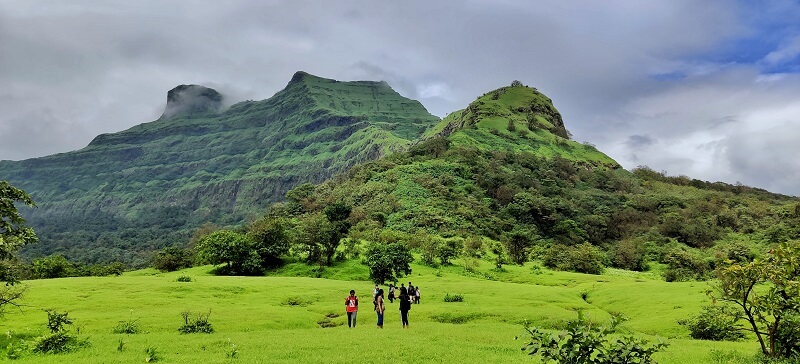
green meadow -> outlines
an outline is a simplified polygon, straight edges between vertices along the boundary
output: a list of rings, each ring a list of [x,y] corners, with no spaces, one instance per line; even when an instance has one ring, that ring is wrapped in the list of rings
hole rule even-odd
[[[211,275],[211,265],[164,274],[152,269],[129,272],[117,277],[87,277],[28,281],[22,310],[8,309],[1,322],[0,355],[6,361],[8,344],[18,345],[46,332],[46,309],[68,311],[80,338],[89,340],[90,345],[72,353],[44,355],[27,353],[15,363],[143,363],[147,359],[146,348],[154,348],[161,363],[291,363],[303,362],[356,363],[399,361],[418,363],[537,363],[520,349],[524,342],[514,338],[523,333],[524,323],[552,329],[561,328],[581,310],[594,322],[607,324],[611,312],[619,312],[630,318],[617,329],[621,335],[630,334],[668,341],[669,347],[655,356],[659,363],[738,363],[753,358],[759,349],[754,341],[714,342],[689,339],[688,330],[677,324],[677,320],[697,314],[709,301],[705,293],[710,284],[703,282],[666,283],[654,274],[607,269],[603,276],[551,271],[529,262],[526,266],[505,266],[505,272],[496,272],[488,261],[466,270],[458,259],[455,265],[436,268],[413,264],[413,274],[399,281],[421,287],[421,304],[412,306],[409,329],[401,328],[397,302],[387,304],[385,328],[378,330],[371,302],[371,284],[366,267],[353,259],[317,272],[301,263],[289,264],[265,277],[228,277]],[[180,313],[187,310],[197,313],[210,313],[209,320],[216,332],[210,334],[180,334],[177,329],[184,323]],[[344,299],[351,288],[362,298],[357,328],[348,329],[344,312]],[[135,321],[143,332],[129,335],[111,333],[120,321]],[[463,294],[464,302],[444,302],[443,297],[447,294]],[[192,282],[177,282],[179,276],[191,276]]]

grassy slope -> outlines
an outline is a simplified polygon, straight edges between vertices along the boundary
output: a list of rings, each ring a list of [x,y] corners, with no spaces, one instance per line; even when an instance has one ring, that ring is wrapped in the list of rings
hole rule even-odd
[[[399,353],[415,352],[413,362],[504,363],[532,363],[519,349],[523,343],[513,338],[522,333],[522,322],[554,328],[575,317],[575,310],[585,310],[593,320],[605,322],[610,311],[621,312],[632,318],[621,327],[623,332],[665,337],[672,345],[658,356],[659,363],[715,363],[712,350],[725,352],[736,358],[750,357],[757,349],[754,342],[724,343],[689,340],[685,329],[676,324],[676,320],[695,314],[709,300],[705,297],[706,283],[665,283],[643,274],[615,271],[596,276],[542,270],[540,274],[534,274],[530,267],[508,266],[505,273],[492,272],[490,263],[483,262],[478,274],[467,273],[458,265],[436,269],[415,264],[413,275],[404,279],[422,287],[422,305],[412,307],[409,330],[402,329],[398,322],[397,303],[389,304],[384,330],[374,328],[375,319],[369,300],[372,284],[365,280],[367,269],[353,260],[328,269],[323,274],[331,278],[281,277],[216,277],[207,274],[209,267],[199,267],[180,272],[162,274],[149,270],[128,273],[120,277],[82,278],[30,281],[24,313],[11,310],[3,320],[2,330],[9,331],[14,340],[43,332],[46,316],[40,309],[51,308],[67,310],[81,328],[81,336],[90,338],[91,347],[69,354],[46,356],[28,355],[19,363],[139,363],[144,360],[146,347],[155,346],[167,363],[229,363],[224,354],[232,342],[238,346],[238,363],[282,363],[299,362],[364,363],[396,359]],[[356,289],[362,297],[358,328],[347,329],[345,315],[331,320],[341,326],[321,329],[317,323],[328,314],[343,314],[342,303],[348,289]],[[217,331],[213,334],[180,335],[176,328],[181,325],[180,311],[211,311],[210,321]],[[111,334],[117,322],[134,318],[147,333],[132,335]],[[462,293],[466,300],[461,303],[444,303],[445,293]],[[304,274],[302,265],[288,265],[279,274]],[[180,274],[188,274],[196,280],[188,283],[175,282]],[[120,340],[127,341],[125,352],[115,350]],[[10,339],[6,336],[0,340],[0,348],[4,348]],[[289,306],[288,301],[299,301],[301,305]],[[581,298],[581,293],[587,293],[587,302]]]

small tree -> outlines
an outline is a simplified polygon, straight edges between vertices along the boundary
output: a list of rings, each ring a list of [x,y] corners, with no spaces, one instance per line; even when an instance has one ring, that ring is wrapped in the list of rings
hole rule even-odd
[[[387,281],[391,282],[411,273],[410,263],[414,260],[407,246],[401,243],[374,243],[368,247],[364,262],[370,269],[370,277],[376,284],[383,284]]]
[[[532,230],[516,227],[511,231],[503,234],[503,238],[509,258],[515,263],[521,265],[528,261],[531,249],[533,244],[532,239],[539,236]]]
[[[326,265],[330,266],[334,256],[342,238],[346,236],[352,224],[347,220],[349,217],[352,210],[352,207],[341,202],[336,202],[326,207],[323,211],[331,225],[332,231],[327,240],[322,240],[324,258]]]
[[[259,256],[261,265],[266,268],[278,266],[281,262],[281,256],[285,255],[289,252],[290,246],[290,239],[287,230],[288,223],[285,218],[277,217],[265,217],[251,224],[248,229],[247,236],[251,240],[254,249]]]
[[[21,203],[30,206],[36,206],[31,198],[22,190],[14,187],[6,181],[0,181],[0,282],[4,283],[0,289],[0,314],[7,305],[19,306],[14,302],[22,296],[24,289],[15,286],[19,279],[18,274],[19,262],[17,258],[17,251],[25,245],[36,242],[38,239],[33,230],[25,225],[25,221],[19,213],[16,207],[16,203]]]
[[[44,279],[59,278],[72,276],[74,273],[74,266],[66,258],[59,254],[57,254],[42,258],[37,259],[32,262],[33,270],[33,274],[35,278]]]
[[[161,271],[169,272],[193,266],[193,257],[192,250],[178,247],[168,247],[153,253],[152,263],[153,267]]]
[[[463,247],[463,240],[456,238],[452,238],[448,239],[444,239],[437,247],[437,255],[442,265],[447,265],[451,264],[451,260],[458,256]]]
[[[261,265],[259,257],[256,251],[254,250],[250,241],[245,235],[229,230],[221,230],[208,235],[200,240],[197,248],[199,257],[204,261],[215,265],[226,264],[219,272],[225,274],[233,275],[242,274],[255,274],[261,272]]]
[[[800,242],[792,241],[783,244],[769,252],[765,260],[757,260],[747,263],[736,263],[717,269],[716,274],[719,281],[714,292],[710,292],[713,299],[731,303],[741,309],[746,328],[754,333],[765,356],[772,358],[787,358],[795,354],[796,343],[793,342],[797,335],[786,335],[800,330],[796,318],[800,316]]]

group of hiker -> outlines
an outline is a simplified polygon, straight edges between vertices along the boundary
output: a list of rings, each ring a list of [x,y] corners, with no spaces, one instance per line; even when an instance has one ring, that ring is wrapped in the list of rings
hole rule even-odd
[[[404,328],[408,327],[408,312],[410,311],[412,303],[416,304],[420,304],[420,288],[413,286],[410,281],[407,288],[403,283],[400,287],[390,284],[388,290],[388,299],[391,304],[396,300],[399,301],[399,308],[402,324]],[[383,329],[384,315],[386,308],[384,296],[385,291],[376,284],[373,293],[373,302],[374,310],[377,315],[377,327]],[[350,294],[345,300],[345,304],[348,321],[348,327],[355,327],[358,308],[358,298],[355,293],[355,290],[350,290]]]

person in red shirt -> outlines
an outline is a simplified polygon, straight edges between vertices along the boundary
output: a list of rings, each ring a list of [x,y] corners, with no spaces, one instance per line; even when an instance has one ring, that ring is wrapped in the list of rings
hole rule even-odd
[[[356,327],[356,320],[358,308],[358,298],[355,294],[355,290],[350,290],[350,294],[345,300],[346,311],[348,319],[348,327]]]

